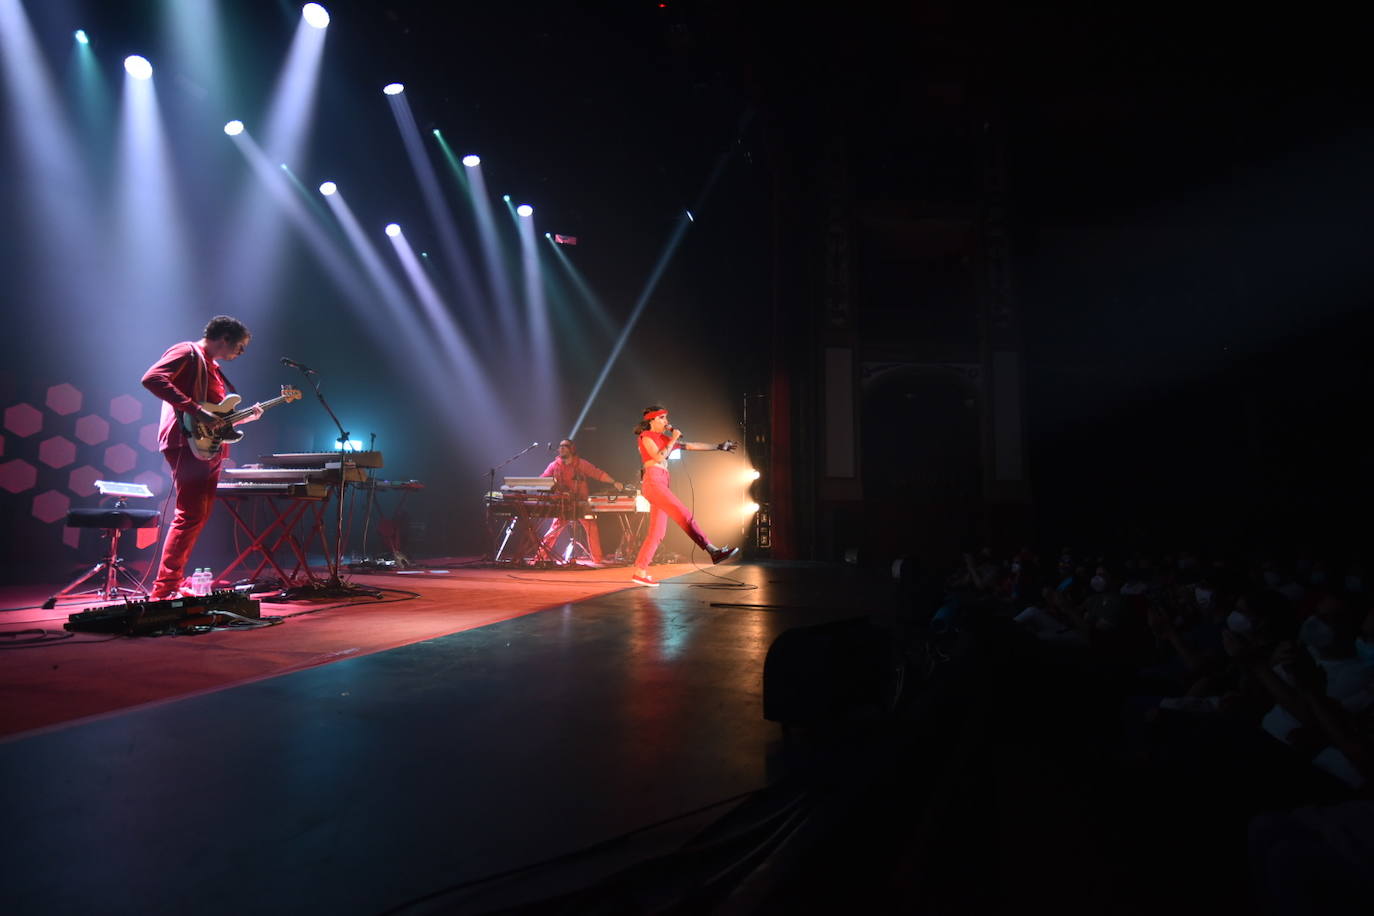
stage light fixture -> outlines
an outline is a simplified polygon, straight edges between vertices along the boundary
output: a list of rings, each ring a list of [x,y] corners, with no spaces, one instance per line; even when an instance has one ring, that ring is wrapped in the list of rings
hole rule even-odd
[[[129,55],[124,62],[124,67],[129,76],[135,79],[142,80],[150,79],[152,75],[153,69],[149,61],[138,55]]]
[[[308,25],[317,29],[324,29],[330,24],[330,17],[327,11],[322,5],[313,2],[305,4],[302,8],[302,16]]]
[[[227,122],[224,126],[224,132],[229,136],[236,136],[244,132],[245,127],[242,121],[237,119]]]
[[[385,86],[382,91],[389,96],[393,96],[401,94],[404,90],[404,85],[398,82],[394,82]]]
[[[394,238],[400,236],[401,232],[401,228],[398,224],[392,223],[385,226],[385,231],[388,236]]]
[[[552,235],[549,231],[545,233],[545,238],[550,240],[551,242],[552,240]]]
[[[480,165],[481,161],[480,157],[475,154],[468,154],[461,160],[463,165],[470,168]]]
[[[527,218],[531,216],[534,212],[533,207],[527,204],[522,204],[516,207],[516,211],[519,216]]]
[[[687,217],[689,221],[694,222],[694,216],[690,210],[685,211]]]
[[[510,195],[506,194],[502,196],[502,198],[504,202],[508,203],[512,200],[511,199]]]
[[[80,44],[87,45],[91,42],[85,30],[79,29],[74,32],[74,39]]]
[[[337,185],[332,181],[325,181],[319,185],[319,191],[322,195],[327,197],[337,193]]]
[[[759,511],[759,505],[755,502],[750,501],[743,504],[742,509],[742,514],[749,516],[755,514]]]

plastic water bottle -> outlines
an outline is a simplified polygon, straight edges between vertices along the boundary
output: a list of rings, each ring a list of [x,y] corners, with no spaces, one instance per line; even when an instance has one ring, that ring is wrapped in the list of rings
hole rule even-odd
[[[203,568],[203,574],[201,590],[199,594],[203,596],[209,595],[213,592],[214,575],[209,567]]]
[[[206,579],[206,572],[205,568],[197,568],[192,576],[191,585],[192,593],[196,596],[203,596],[207,594]]]

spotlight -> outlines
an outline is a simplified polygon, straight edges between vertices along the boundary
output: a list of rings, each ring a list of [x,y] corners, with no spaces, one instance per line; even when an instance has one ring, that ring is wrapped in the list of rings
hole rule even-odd
[[[743,514],[747,516],[752,515],[758,512],[760,507],[756,502],[749,501],[743,504],[741,508]]]
[[[141,80],[146,80],[151,78],[153,70],[151,65],[144,57],[137,55],[127,56],[124,62],[124,68],[130,77]]]
[[[385,231],[388,236],[394,238],[400,236],[401,232],[401,228],[398,224],[392,223],[385,226]]]
[[[522,217],[531,217],[534,211],[533,207],[527,204],[521,204],[516,209],[517,214]]]
[[[502,198],[504,202],[508,203],[512,200],[511,199],[510,195],[506,194],[502,196]]]
[[[240,134],[244,131],[245,127],[242,121],[237,119],[227,122],[224,126],[224,132],[229,136],[236,136]]]
[[[690,210],[685,211],[687,217],[689,221],[694,222],[694,216]]]
[[[319,185],[319,192],[324,196],[331,196],[337,192],[337,185],[332,181],[325,181]]]
[[[747,486],[760,478],[760,470],[750,468],[742,471],[740,477],[740,481],[743,485]]]
[[[757,469],[751,469],[749,473],[749,480],[757,480],[761,477],[761,472]]]
[[[549,231],[545,233],[545,238],[551,240],[552,240],[552,235]]]
[[[90,42],[88,35],[84,30],[79,29],[74,32],[74,38],[79,44],[88,45]]]
[[[404,85],[398,82],[394,82],[385,86],[382,91],[389,96],[393,96],[401,94],[404,90]]]
[[[317,3],[306,3],[302,8],[302,16],[308,25],[317,29],[324,29],[330,24],[330,16],[324,7]]]
[[[463,157],[462,162],[463,165],[470,168],[480,165],[481,160],[479,156],[475,154],[469,154]]]

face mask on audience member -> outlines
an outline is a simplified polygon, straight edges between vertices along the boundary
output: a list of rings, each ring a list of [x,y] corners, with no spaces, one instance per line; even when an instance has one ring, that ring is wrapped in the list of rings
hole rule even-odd
[[[1197,606],[1202,609],[1208,609],[1211,605],[1213,590],[1198,587],[1194,589],[1194,596]]]
[[[1355,648],[1357,656],[1366,668],[1374,669],[1374,643],[1362,637],[1358,637],[1355,641]]]
[[[1244,635],[1253,632],[1253,624],[1249,617],[1239,611],[1233,611],[1227,616],[1226,623],[1228,629],[1235,633]]]
[[[1318,652],[1328,652],[1336,643],[1336,633],[1324,620],[1314,615],[1305,620],[1299,630],[1299,640],[1310,648]]]
[[[1277,588],[1281,583],[1282,579],[1278,572],[1271,570],[1266,570],[1263,574],[1263,579],[1266,585],[1270,588]]]
[[[1100,576],[1093,576],[1090,581],[1090,585],[1093,591],[1101,593],[1106,590],[1106,581],[1104,577]]]

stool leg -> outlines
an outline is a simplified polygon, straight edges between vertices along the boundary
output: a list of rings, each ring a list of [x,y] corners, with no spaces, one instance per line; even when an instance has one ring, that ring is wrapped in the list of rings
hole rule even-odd
[[[122,560],[118,557],[118,543],[122,532],[118,529],[109,529],[110,544],[105,557],[86,572],[46,600],[41,607],[52,610],[58,600],[75,594],[79,597],[96,595],[107,600],[116,597],[121,593],[146,597],[148,593],[135,576],[124,568]],[[93,579],[101,583],[95,588],[77,592],[76,588]],[[121,573],[135,587],[131,588],[119,586],[119,577]]]

